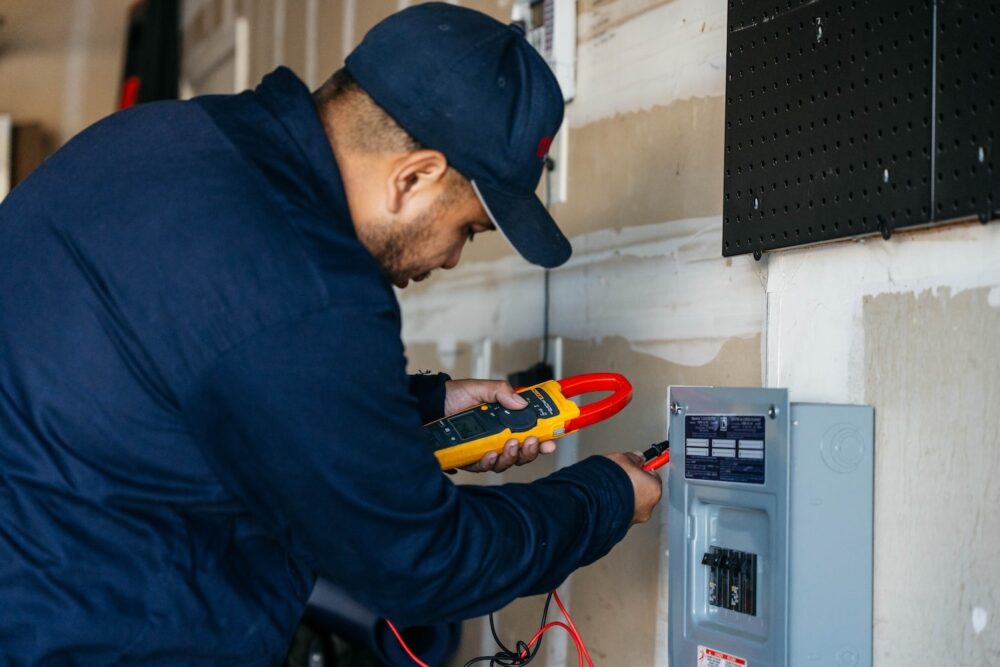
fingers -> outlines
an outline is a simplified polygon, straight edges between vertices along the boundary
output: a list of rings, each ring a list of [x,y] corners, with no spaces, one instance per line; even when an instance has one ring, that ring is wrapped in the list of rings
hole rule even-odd
[[[520,465],[534,460],[538,454],[538,440],[534,437],[528,437],[522,446],[516,439],[508,440],[505,444],[503,449],[496,463],[492,469],[496,472],[502,472],[515,465]]]
[[[644,459],[641,453],[633,451],[629,452],[623,452],[624,456],[630,460],[634,464],[641,467],[644,461]]]
[[[531,436],[526,439],[522,445],[516,438],[508,440],[499,454],[495,452],[489,452],[482,457],[479,462],[464,469],[474,472],[483,472],[488,471],[503,472],[513,466],[520,466],[534,461],[541,454],[552,454],[556,448],[556,442],[549,440],[541,443],[537,437]]]

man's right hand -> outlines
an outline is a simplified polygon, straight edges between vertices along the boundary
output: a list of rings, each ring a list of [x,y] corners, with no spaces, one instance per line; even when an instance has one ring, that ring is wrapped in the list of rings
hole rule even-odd
[[[604,455],[623,468],[632,482],[635,498],[634,511],[632,525],[644,522],[650,518],[653,509],[661,499],[662,493],[662,481],[658,473],[642,470],[643,458],[640,454],[631,452],[611,453]]]

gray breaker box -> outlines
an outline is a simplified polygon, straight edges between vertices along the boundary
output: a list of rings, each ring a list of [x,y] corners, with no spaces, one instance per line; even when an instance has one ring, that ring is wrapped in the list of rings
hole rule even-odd
[[[669,485],[669,645],[670,667],[864,667],[872,665],[873,462],[874,410],[867,406],[790,403],[786,389],[675,387],[669,389],[669,436],[672,456]]]

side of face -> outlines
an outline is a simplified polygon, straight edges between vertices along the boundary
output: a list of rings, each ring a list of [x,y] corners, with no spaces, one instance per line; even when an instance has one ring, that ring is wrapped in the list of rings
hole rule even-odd
[[[433,150],[419,150],[403,154],[374,154],[362,156],[347,169],[343,169],[349,205],[359,239],[376,259],[389,279],[398,287],[404,288],[412,281],[424,280],[434,269],[451,269],[458,264],[464,245],[477,233],[495,229],[473,188],[449,167],[443,154]]]

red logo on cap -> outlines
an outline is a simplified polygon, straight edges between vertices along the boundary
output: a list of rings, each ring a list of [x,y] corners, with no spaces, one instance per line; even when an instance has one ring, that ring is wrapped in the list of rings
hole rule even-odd
[[[552,143],[552,137],[548,136],[543,136],[538,143],[536,150],[536,154],[539,159],[544,158],[547,154]]]

